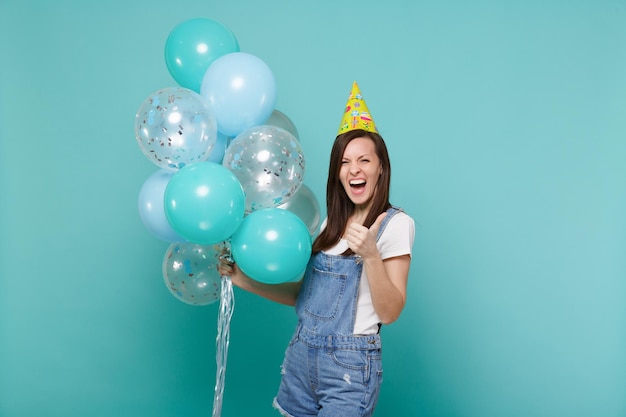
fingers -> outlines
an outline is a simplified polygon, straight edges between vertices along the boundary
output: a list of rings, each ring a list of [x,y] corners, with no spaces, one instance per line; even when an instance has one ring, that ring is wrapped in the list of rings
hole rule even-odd
[[[348,243],[349,248],[353,251],[358,254],[362,254],[363,248],[367,245],[369,237],[369,229],[357,223],[352,223],[349,227],[346,234],[346,239]]]
[[[350,237],[350,235],[355,236],[359,236],[359,235],[367,232],[368,230],[366,227],[354,222],[353,224],[352,222],[348,228],[347,233]]]
[[[373,233],[375,236],[377,234],[382,222],[387,215],[387,214],[388,213],[384,212],[379,215],[370,228],[370,229]]]
[[[219,274],[222,276],[232,276],[232,275],[234,271],[232,266],[220,264],[218,267]]]
[[[375,240],[376,236],[384,218],[385,218],[387,214],[386,212],[380,214],[369,229],[366,227],[358,223],[351,223],[346,232],[346,239],[348,242],[348,246],[356,253],[362,256],[372,254],[376,251]]]
[[[387,213],[383,211],[377,218],[369,229],[361,224],[355,222],[351,223],[347,231],[349,235],[352,234],[355,236],[361,235],[369,231],[371,235],[376,236],[384,218],[386,217]]]
[[[224,254],[219,256],[218,270],[221,276],[231,276],[234,272],[234,263],[232,259],[229,254]]]

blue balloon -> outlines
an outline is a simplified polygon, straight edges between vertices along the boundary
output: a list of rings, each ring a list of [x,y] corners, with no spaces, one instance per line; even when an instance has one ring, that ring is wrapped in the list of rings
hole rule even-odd
[[[219,22],[205,18],[196,18],[182,22],[171,31],[166,41],[165,48],[165,60],[168,70],[174,79],[180,86],[199,92],[204,74],[212,63],[218,58],[226,54],[240,51],[238,42],[232,31]]]
[[[167,185],[164,196],[165,213],[172,229],[189,242],[206,245],[213,244],[227,240],[232,235],[243,220],[245,207],[245,196],[241,184],[235,175],[223,166],[212,162],[205,161],[185,166],[173,174]]]
[[[292,281],[302,276],[305,270],[311,255],[312,244],[308,229],[302,220],[295,214],[287,210],[276,208],[269,208],[256,211],[246,216],[241,224],[231,238],[231,252],[235,261],[243,272],[251,278],[262,283],[275,284]]]
[[[225,151],[228,146],[229,142],[229,138],[225,135],[219,132],[218,131],[216,141],[207,161],[216,163],[221,164],[225,155]]]
[[[182,242],[185,240],[175,232],[170,225],[165,215],[164,202],[164,195],[166,187],[173,173],[173,172],[164,169],[160,169],[149,176],[143,185],[139,193],[138,204],[139,214],[142,221],[147,230],[159,239],[169,242]]]
[[[274,75],[265,62],[253,55],[241,52],[235,52],[223,56],[215,60],[208,69],[203,78],[200,93],[205,99],[215,115],[219,131],[228,136],[235,136],[250,127],[262,124],[269,118],[273,111],[276,99],[276,85]]]

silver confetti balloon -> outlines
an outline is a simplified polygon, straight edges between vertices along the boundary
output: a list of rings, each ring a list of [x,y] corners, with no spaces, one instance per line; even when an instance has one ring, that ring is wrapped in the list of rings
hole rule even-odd
[[[299,141],[287,130],[275,126],[263,125],[250,128],[237,135],[226,150],[222,164],[234,173],[240,181],[246,195],[246,212],[250,213],[263,208],[273,208],[285,203],[298,191],[302,184],[305,167],[305,159]]]
[[[135,121],[135,135],[141,149],[147,158],[161,168],[173,171],[195,162],[205,161],[210,157],[217,140],[217,124],[214,116],[204,99],[196,92],[180,87],[172,87],[160,90],[154,93],[147,98],[137,111]]]
[[[220,292],[221,276],[219,272],[219,257],[228,250],[225,242],[212,245],[205,245],[183,242],[171,243],[164,257],[162,267],[164,281],[171,294],[184,303],[201,306],[211,304],[219,300]]]

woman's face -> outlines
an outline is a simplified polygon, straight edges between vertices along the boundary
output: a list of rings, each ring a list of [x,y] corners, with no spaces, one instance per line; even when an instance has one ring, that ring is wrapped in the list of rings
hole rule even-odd
[[[376,153],[374,143],[370,138],[364,137],[358,137],[349,142],[345,149],[342,160],[339,175],[340,180],[350,200],[357,206],[366,207],[371,203],[379,177],[382,171],[380,161]]]

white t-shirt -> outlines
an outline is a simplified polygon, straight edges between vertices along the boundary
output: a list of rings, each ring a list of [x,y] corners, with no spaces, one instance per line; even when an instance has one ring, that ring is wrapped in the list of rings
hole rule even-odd
[[[407,254],[411,257],[415,231],[414,220],[404,212],[398,212],[389,221],[377,242],[377,247],[383,260],[390,258]],[[378,332],[378,326],[380,319],[375,311],[372,303],[368,281],[365,269],[363,269],[358,293],[355,323],[353,333],[356,335],[374,334]],[[341,239],[337,245],[323,252],[332,255],[339,255],[349,248],[346,239]],[[321,226],[322,230],[326,225],[326,219]]]

